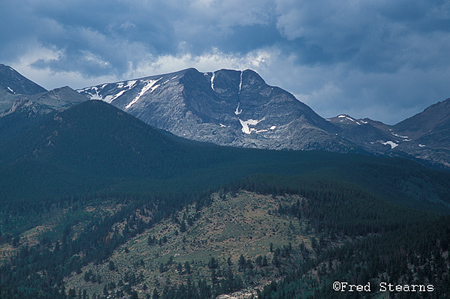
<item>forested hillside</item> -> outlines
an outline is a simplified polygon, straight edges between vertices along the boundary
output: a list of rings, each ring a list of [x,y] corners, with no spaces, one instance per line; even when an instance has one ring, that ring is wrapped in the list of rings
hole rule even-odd
[[[17,125],[16,134],[4,128],[0,133],[9,138],[0,147],[0,276],[1,298],[210,298],[242,290],[240,297],[279,298],[369,297],[375,294],[400,298],[407,296],[442,298],[448,297],[449,241],[450,173],[428,169],[409,160],[376,157],[360,154],[343,154],[315,151],[274,151],[225,147],[189,141],[151,127],[104,102],[90,101],[30,122],[28,127],[20,127],[20,119],[8,119],[9,123]],[[380,281],[399,285],[433,285],[433,292],[381,291]],[[371,292],[334,292],[333,281],[344,281],[357,285],[371,283]]]

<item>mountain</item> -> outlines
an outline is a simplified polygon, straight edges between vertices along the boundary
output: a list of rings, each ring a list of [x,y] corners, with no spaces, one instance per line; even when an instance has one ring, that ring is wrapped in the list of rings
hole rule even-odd
[[[435,104],[429,107],[422,112],[395,125],[388,125],[368,119],[355,119],[347,115],[340,115],[336,117],[327,120],[341,128],[339,135],[359,145],[367,151],[379,154],[408,157],[428,162],[432,165],[450,167],[450,99]]]
[[[450,167],[450,137],[448,128],[450,121],[450,99],[431,106],[421,113],[392,126],[368,119],[355,119],[347,115],[341,115],[325,120],[287,91],[267,85],[261,77],[253,71],[220,70],[212,73],[201,73],[194,69],[188,69],[170,74],[160,75],[84,88],[76,92],[68,87],[47,91],[24,77],[8,66],[0,65],[0,112],[0,131],[4,142],[27,127],[28,122],[36,122],[40,116],[56,111],[60,111],[89,99],[103,100],[142,120],[148,124],[188,139],[228,146],[270,149],[307,150],[324,150],[338,152],[358,152],[363,151],[378,155],[397,156],[422,161],[426,164],[441,167]]]
[[[10,67],[0,64],[0,146],[7,143],[28,130],[46,120],[46,115],[50,114],[53,112],[61,111],[79,103],[86,101],[88,99],[69,87],[56,88],[56,89],[49,91],[26,78]]]
[[[42,93],[47,91],[47,90],[26,78],[10,67],[2,64],[0,64],[0,112],[11,108],[14,102],[18,95],[32,95]]]
[[[399,145],[399,149],[421,159],[433,161],[435,163],[444,165],[450,168],[450,99],[435,104],[429,107],[422,112],[393,126],[393,131],[400,135],[404,136],[405,142]]]
[[[450,128],[449,124],[450,122],[450,98],[446,100],[435,104],[427,108],[422,112],[399,123],[393,126],[396,131],[403,134],[407,135],[411,138],[416,139],[421,138],[427,135],[431,132],[441,132],[445,134]]]
[[[189,69],[178,72],[113,83],[109,83],[82,89],[77,91],[89,98],[108,102],[151,125],[188,139],[228,146],[251,148],[297,150],[324,150],[338,152],[348,152],[363,151],[379,155],[398,156],[422,161],[426,164],[441,167],[450,167],[450,137],[446,128],[450,112],[448,101],[435,105],[418,115],[393,126],[369,119],[355,119],[347,115],[342,115],[325,120],[287,91],[266,84],[262,78],[254,71],[219,70],[211,73],[201,73],[194,69]]]
[[[327,120],[340,128],[338,135],[360,146],[369,152],[377,154],[390,154],[399,138],[391,133],[388,126],[380,122],[377,122],[367,118],[363,119],[355,119],[348,115],[342,114],[336,117],[327,119]]]
[[[212,73],[201,73],[194,69],[188,69],[179,72],[114,83],[105,84],[81,89],[80,93],[92,99],[102,100],[112,104],[151,125],[168,131],[178,136],[194,140],[232,146],[271,149],[311,150],[316,149],[344,152],[354,150],[354,145],[334,135],[338,128],[323,119],[307,106],[299,101],[291,94],[279,88],[267,85],[261,77],[253,71],[220,70]]]
[[[14,136],[10,137],[8,142],[0,148],[0,158],[3,198],[39,198],[56,194],[83,193],[113,185],[123,180],[131,181],[136,178],[161,179],[174,176],[183,170],[196,168],[209,162],[208,156],[204,151],[202,156],[198,156],[199,148],[192,149],[188,142],[158,129],[153,128],[110,105],[99,101],[86,101],[61,112],[54,111],[43,116],[25,130]]]
[[[0,64],[0,91],[5,92],[16,95],[18,94],[27,95],[31,95],[41,93],[47,90],[26,78],[19,73],[15,70],[8,66]]]
[[[0,114],[0,145],[7,143],[10,140],[42,122],[48,118],[50,114],[59,111],[61,111],[79,103],[87,101],[87,99],[69,87],[63,87],[52,90],[29,95],[16,95],[11,107]]]
[[[27,118],[34,118],[55,111],[60,111],[69,107],[87,100],[86,98],[67,86],[49,91],[26,78],[10,67],[0,63],[0,119],[6,116],[14,114],[13,118],[20,119],[25,122]],[[8,126],[15,126],[3,120],[0,123],[8,123]]]
[[[24,113],[29,115],[29,116],[46,114],[55,111],[60,111],[68,108],[76,104],[86,101],[87,99],[69,87],[58,88],[50,91],[32,95],[24,96],[18,96],[10,109],[3,112],[0,117],[15,113]]]

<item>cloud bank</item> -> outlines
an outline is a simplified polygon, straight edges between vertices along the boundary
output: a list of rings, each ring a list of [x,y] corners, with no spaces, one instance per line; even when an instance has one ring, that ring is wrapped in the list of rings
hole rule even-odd
[[[165,1],[143,0],[110,0],[106,1],[66,0],[19,1],[3,0],[2,5],[3,15],[0,21],[0,62],[11,66],[32,80],[49,89],[66,85],[76,88],[107,82],[153,75],[193,67],[203,71],[212,71],[224,68],[243,69],[250,68],[260,73],[268,84],[279,86],[289,91],[324,117],[331,117],[345,112],[355,117],[368,117],[390,123],[394,123],[421,111],[429,105],[450,97],[450,2],[445,0],[392,1],[388,0],[349,0],[337,1],[269,0],[226,1],[207,0]]]

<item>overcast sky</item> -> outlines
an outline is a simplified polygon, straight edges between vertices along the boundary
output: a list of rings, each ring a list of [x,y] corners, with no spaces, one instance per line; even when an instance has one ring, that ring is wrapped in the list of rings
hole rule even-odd
[[[331,117],[343,113],[359,118],[367,117],[393,124],[422,111],[428,106],[450,97],[450,0],[314,0],[63,0],[2,0],[0,8],[0,62],[14,68],[25,76],[48,89],[67,85],[75,89],[110,82],[170,72],[192,67],[204,72],[222,69],[252,69],[258,72],[268,84],[285,88],[323,117]]]

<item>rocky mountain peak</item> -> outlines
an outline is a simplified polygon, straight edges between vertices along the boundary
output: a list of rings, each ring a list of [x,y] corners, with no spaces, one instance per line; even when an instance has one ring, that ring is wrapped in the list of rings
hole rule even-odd
[[[100,99],[108,102],[152,125],[171,132],[176,135],[190,139],[224,145],[273,149],[331,149],[341,151],[351,150],[352,146],[333,134],[337,129],[334,125],[326,121],[288,92],[280,88],[268,85],[257,73],[251,70],[221,70],[203,73],[191,68],[179,72],[89,87],[78,91],[92,99]]]

